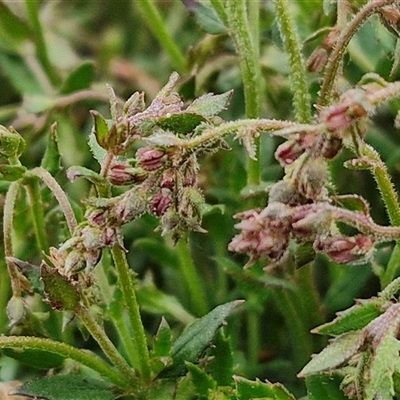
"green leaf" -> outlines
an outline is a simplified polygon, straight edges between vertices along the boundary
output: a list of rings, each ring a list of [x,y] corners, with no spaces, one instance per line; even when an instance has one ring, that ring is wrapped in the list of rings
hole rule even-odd
[[[348,397],[344,395],[343,391],[340,388],[342,378],[337,375],[325,376],[327,375],[313,375],[306,378],[306,384],[307,390],[308,400],[348,400]]]
[[[289,393],[280,383],[274,384],[267,382],[262,382],[256,378],[255,382],[242,377],[236,376],[234,378],[236,387],[237,395],[238,400],[266,399],[277,400],[295,400],[294,396]]]
[[[64,361],[65,357],[54,353],[43,350],[31,349],[17,349],[7,348],[3,349],[3,353],[7,356],[12,358],[30,367],[45,370],[60,367]]]
[[[95,133],[94,134],[93,130],[89,136],[89,142],[88,140],[89,147],[93,156],[98,162],[101,166],[107,154],[107,151],[101,147],[97,141],[97,139]]]
[[[10,10],[4,3],[5,2],[0,2],[0,29],[1,35],[4,35],[8,39],[13,42],[14,46],[19,44],[24,41],[32,38],[32,33],[27,24],[21,19],[12,12]]]
[[[57,310],[65,310],[73,311],[79,303],[80,298],[78,290],[68,278],[60,274],[56,268],[52,268],[43,263],[42,263],[40,271],[47,299],[52,307]]]
[[[105,145],[105,140],[107,135],[109,131],[109,127],[107,122],[105,118],[98,112],[94,110],[91,110],[90,112],[94,120],[94,126],[93,131],[96,138],[97,142],[102,148],[106,148]]]
[[[198,1],[192,0],[190,1],[186,0],[182,1],[188,10],[193,15],[195,20],[200,27],[207,33],[216,35],[221,34],[226,32],[226,28],[221,20],[218,15],[214,8],[209,7],[203,4]]]
[[[177,376],[182,374],[185,370],[184,361],[195,362],[200,355],[210,344],[217,331],[222,324],[235,307],[243,301],[236,300],[219,306],[203,317],[198,319],[188,326],[186,328],[173,344],[171,355],[174,361],[173,366],[168,371],[167,376]]]
[[[167,314],[173,317],[177,320],[185,324],[193,322],[193,316],[185,310],[185,309],[178,300],[174,296],[168,295],[158,289],[152,284],[145,287],[138,288],[136,293],[138,301],[141,307],[148,312],[158,315],[165,315]]]
[[[364,335],[360,332],[348,332],[332,340],[327,347],[323,349],[320,353],[314,355],[310,362],[306,365],[298,375],[298,377],[304,377],[326,371],[336,368],[349,359],[360,349],[364,341]]]
[[[204,117],[195,113],[184,112],[180,114],[173,114],[168,117],[164,117],[157,119],[156,124],[161,128],[167,131],[175,132],[173,133],[178,134],[186,134],[193,131],[199,124],[205,121]]]
[[[0,180],[3,180],[11,182],[11,181],[15,181],[21,178],[25,175],[26,169],[24,166],[20,165],[11,165],[3,164],[1,165],[0,166]]]
[[[366,326],[370,322],[377,317],[382,314],[381,309],[383,303],[382,299],[375,298],[365,301],[358,301],[358,303],[345,311],[338,313],[336,318],[332,321],[324,324],[312,330],[313,333],[336,336],[349,331],[359,330]]]
[[[190,362],[186,362],[185,364],[187,368],[190,373],[192,381],[197,392],[201,397],[206,399],[208,394],[209,390],[212,390],[216,388],[216,382],[203,370],[197,366]]]
[[[170,355],[172,345],[171,330],[166,320],[163,317],[162,319],[155,337],[154,338],[153,346],[151,354],[152,357],[166,357]]]
[[[233,93],[232,89],[231,91],[216,95],[212,93],[206,94],[194,100],[191,104],[185,111],[198,114],[204,117],[208,117],[217,115],[222,111],[227,109],[231,98]]]
[[[57,125],[53,124],[51,127],[49,137],[48,137],[46,150],[41,162],[41,167],[47,170],[53,176],[61,170],[61,153],[60,155],[58,144]]]
[[[212,353],[214,357],[210,365],[210,372],[212,376],[219,386],[229,386],[232,384],[233,370],[233,355],[230,340],[227,336],[226,338],[224,329],[220,329],[217,334],[214,340],[214,347]]]
[[[42,280],[40,278],[40,267],[18,259],[14,257],[7,257],[7,260],[13,263],[23,275],[27,278],[33,289],[37,293],[44,295],[44,289]]]
[[[13,394],[15,394],[37,398],[43,398],[47,400],[113,400],[117,397],[110,385],[102,381],[77,375],[62,375],[46,377],[26,382],[20,387],[15,390]]]
[[[394,336],[385,336],[375,350],[373,357],[370,360],[370,364],[368,367],[368,377],[365,381],[365,390],[366,396],[365,400],[371,400],[375,399],[390,400],[394,398],[393,374],[395,370],[395,366],[399,355],[400,345],[399,341]]]
[[[95,69],[93,61],[83,61],[76,69],[71,72],[62,85],[60,92],[60,94],[69,94],[81,90],[86,89],[90,87],[94,79],[95,75]]]
[[[73,166],[68,169],[67,174],[68,178],[72,183],[75,179],[80,178],[84,178],[88,180],[96,185],[104,186],[107,185],[107,181],[99,174],[87,168],[79,166]]]

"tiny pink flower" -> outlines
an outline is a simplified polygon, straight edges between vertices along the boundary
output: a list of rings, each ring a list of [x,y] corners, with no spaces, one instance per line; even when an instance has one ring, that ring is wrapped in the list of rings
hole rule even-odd
[[[149,207],[151,212],[157,216],[161,216],[164,215],[170,206],[172,202],[172,194],[170,190],[165,188],[157,192],[153,197],[150,203]]]

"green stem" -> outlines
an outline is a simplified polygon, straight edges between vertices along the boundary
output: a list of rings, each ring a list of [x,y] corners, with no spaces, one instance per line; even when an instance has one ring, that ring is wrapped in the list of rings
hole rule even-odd
[[[61,187],[58,183],[48,171],[38,166],[25,175],[29,177],[30,174],[36,177],[41,178],[51,191],[56,198],[64,214],[70,232],[72,235],[77,226],[77,222],[72,208],[67,196]]]
[[[300,368],[308,361],[312,352],[312,345],[311,336],[309,332],[309,327],[305,326],[304,322],[298,312],[298,307],[297,296],[292,292],[290,292],[286,289],[272,291],[274,299],[286,322],[287,330],[290,337],[293,349],[295,369]]]
[[[99,345],[103,352],[119,371],[121,375],[125,377],[130,383],[131,386],[138,386],[138,379],[134,371],[120,354],[103,330],[98,324],[85,307],[80,305],[74,309],[76,314],[84,324],[86,328]]]
[[[250,25],[247,14],[246,0],[231,0],[226,3],[227,22],[228,22],[230,34],[235,44],[236,49],[239,56],[239,63],[244,87],[245,107],[246,118],[256,118],[260,117],[262,100],[262,88],[261,69],[259,61],[259,42],[255,43],[254,30]],[[249,160],[247,168],[248,178],[247,177],[248,184],[259,184],[261,180],[260,149],[259,139],[255,139],[255,160]],[[250,21],[254,24],[258,24],[258,21]],[[254,12],[251,16],[254,17]]]
[[[175,245],[179,260],[179,267],[189,293],[189,300],[194,313],[198,316],[204,316],[209,310],[208,303],[204,293],[204,289],[202,287],[201,280],[194,263],[191,254],[189,243],[182,239]]]
[[[115,245],[111,250],[118,276],[118,283],[123,295],[124,303],[127,308],[128,314],[132,329],[140,366],[140,373],[143,379],[147,382],[151,379],[151,373],[149,363],[149,354],[146,337],[140,314],[139,305],[137,301],[135,290],[135,276],[131,271],[127,262],[126,256],[123,250],[119,245]]]
[[[330,55],[325,68],[325,74],[318,101],[318,105],[322,106],[326,106],[331,103],[334,84],[337,77],[337,73],[341,62],[346,51],[347,46],[352,38],[365,21],[368,18],[379,10],[382,6],[391,4],[396,2],[398,0],[376,0],[368,2],[344,28],[341,33]]]
[[[18,336],[0,336],[0,348],[11,348],[41,350],[60,355],[60,356],[71,359],[95,371],[118,387],[127,388],[132,387],[126,375],[122,375],[116,371],[103,360],[95,354],[88,350],[84,350],[78,349],[70,345],[45,338]]]
[[[49,250],[49,246],[46,234],[45,222],[44,215],[42,199],[38,180],[35,178],[26,182],[25,186],[27,193],[30,205],[34,226],[36,239],[41,253],[43,252],[47,254]]]
[[[306,79],[306,70],[301,52],[300,41],[292,18],[289,11],[290,7],[288,0],[276,0],[276,6],[277,18],[284,47],[289,59],[291,84],[293,89],[294,99],[294,104],[297,122],[306,123],[311,121],[311,100]]]
[[[37,57],[51,82],[55,86],[60,83],[60,78],[58,75],[56,70],[51,63],[48,54],[46,43],[44,37],[41,23],[39,17],[39,12],[40,0],[25,0],[28,18],[32,29],[34,33],[34,36],[36,52]]]
[[[182,73],[186,71],[185,58],[178,46],[167,30],[159,12],[152,0],[141,0],[139,1],[134,1],[134,5],[138,6],[147,24],[162,46],[163,48],[169,56],[171,62],[178,72]]]

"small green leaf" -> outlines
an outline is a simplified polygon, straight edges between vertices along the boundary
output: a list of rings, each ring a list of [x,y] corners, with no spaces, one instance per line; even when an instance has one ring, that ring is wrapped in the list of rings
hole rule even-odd
[[[41,167],[47,170],[53,176],[61,170],[61,155],[59,151],[58,142],[57,128],[57,124],[53,124],[51,127],[49,136],[47,141],[47,145],[45,153],[41,162]]]
[[[1,165],[0,166],[0,180],[9,181],[9,182],[14,181],[15,181],[21,178],[25,175],[26,169],[24,166],[20,165],[11,165],[3,164]]]
[[[62,85],[60,90],[60,94],[69,94],[81,90],[86,89],[90,87],[93,81],[95,74],[95,69],[93,61],[84,61],[75,69],[70,73]]]
[[[214,340],[214,347],[212,353],[214,357],[210,365],[210,371],[212,376],[219,386],[229,386],[232,384],[233,372],[233,355],[230,340],[227,336],[226,338],[224,329],[220,329],[217,334]]]
[[[41,276],[44,286],[44,290],[47,297],[47,300],[54,309],[72,311],[79,305],[80,298],[78,290],[68,278],[60,274],[56,268],[50,267],[44,263],[42,263],[40,273],[41,271]]]
[[[361,347],[364,341],[364,336],[361,332],[355,331],[357,332],[349,332],[337,337],[330,342],[328,346],[319,353],[313,356],[311,360],[302,370],[298,375],[298,377],[304,377],[326,371],[336,368],[352,357]]]
[[[62,375],[46,377],[26,382],[20,387],[16,389],[13,393],[18,395],[29,396],[33,398],[43,398],[47,400],[114,400],[117,396],[113,391],[111,385],[102,381],[77,375],[68,374],[70,375]]]
[[[68,169],[67,174],[68,178],[72,183],[75,179],[80,178],[84,178],[95,184],[95,185],[99,185],[103,186],[107,185],[107,181],[99,174],[87,168],[79,166],[73,166]]]
[[[237,395],[238,400],[266,399],[277,400],[295,400],[295,397],[288,392],[280,383],[274,384],[268,382],[262,382],[256,378],[255,382],[242,377],[236,376],[234,378],[236,387]]]
[[[172,338],[171,329],[166,321],[163,317],[162,319],[155,337],[154,338],[153,346],[151,354],[152,357],[165,357],[170,355],[172,344]]]
[[[107,151],[98,144],[95,132],[94,134],[93,130],[89,136],[89,140],[88,143],[90,150],[94,157],[101,166],[107,154]]]
[[[193,14],[194,18],[199,26],[207,33],[216,35],[221,34],[226,32],[226,28],[221,20],[218,15],[214,8],[209,7],[203,4],[198,1],[192,0],[183,0],[184,5],[185,5],[189,12]]]
[[[18,259],[14,257],[7,257],[7,261],[12,262],[18,269],[28,280],[32,287],[34,291],[42,295],[44,294],[43,287],[43,283],[40,278],[40,267]]]
[[[105,139],[108,133],[109,129],[108,123],[107,122],[105,118],[98,112],[94,110],[91,110],[90,112],[94,120],[94,126],[93,131],[95,135],[97,142],[102,148],[106,148],[105,145]]]
[[[381,399],[390,400],[394,398],[393,376],[397,359],[399,355],[400,345],[399,341],[394,336],[385,336],[375,350],[373,357],[371,357],[368,369],[368,377],[365,381],[365,390],[366,396],[365,400]]]
[[[231,98],[233,93],[232,89],[231,91],[216,95],[212,93],[208,93],[194,100],[192,104],[188,107],[186,111],[191,113],[195,113],[200,115],[204,117],[209,117],[217,115],[222,111],[227,109]]]
[[[46,370],[59,367],[63,364],[65,357],[44,350],[30,349],[17,349],[7,348],[3,349],[3,353],[7,356],[12,358],[32,368]]]
[[[324,324],[312,330],[313,333],[336,336],[349,331],[359,330],[365,327],[370,322],[382,314],[381,309],[383,302],[380,298],[376,298],[364,301],[360,301],[355,305],[345,311],[338,313],[336,318],[332,321]]]
[[[194,112],[193,113],[185,112],[178,114],[173,114],[168,117],[164,117],[157,119],[156,124],[161,128],[165,130],[173,132],[176,134],[186,134],[193,131],[199,124],[205,121],[204,117]]]
[[[19,157],[23,151],[25,147],[25,141],[22,137],[16,130],[11,127],[8,129],[0,124],[0,155],[9,158]]]
[[[174,361],[173,365],[168,371],[167,376],[177,376],[182,374],[185,370],[184,361],[195,362],[205,348],[209,346],[219,327],[223,324],[225,320],[235,307],[243,301],[237,300],[218,306],[208,314],[189,325],[177,339],[173,345],[171,355]]]
[[[308,400],[348,400],[348,397],[344,395],[343,391],[340,388],[342,378],[337,375],[332,375],[328,376],[320,374],[322,375],[314,375],[306,377],[306,384],[307,390]]]
[[[190,362],[186,362],[185,364],[187,368],[190,373],[192,381],[197,392],[201,398],[207,398],[209,390],[214,390],[216,387],[216,382],[203,370],[197,366]]]

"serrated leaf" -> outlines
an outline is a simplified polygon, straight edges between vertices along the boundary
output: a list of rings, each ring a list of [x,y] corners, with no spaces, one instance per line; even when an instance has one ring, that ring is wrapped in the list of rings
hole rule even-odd
[[[10,182],[15,181],[21,178],[25,175],[26,169],[24,166],[20,165],[13,165],[4,164],[0,165],[0,180],[8,181]]]
[[[242,377],[236,376],[234,378],[237,394],[237,399],[240,400],[265,399],[278,400],[295,400],[295,397],[286,390],[283,385],[279,384],[280,383],[275,384],[268,382],[262,382],[256,378],[255,382]]]
[[[46,150],[41,162],[41,167],[47,170],[53,176],[61,170],[61,153],[60,155],[58,144],[57,125],[53,124],[51,127],[49,137],[48,137]]]
[[[200,355],[209,345],[219,328],[224,322],[227,317],[238,304],[242,303],[242,301],[236,300],[219,306],[203,317],[195,321],[187,327],[174,343],[172,347],[171,355],[174,361],[173,365],[168,371],[167,376],[180,376],[185,370],[184,361],[195,362]]]
[[[367,301],[363,301],[342,312],[338,313],[336,318],[332,321],[324,324],[312,330],[312,333],[327,335],[337,336],[349,331],[359,330],[365,327],[370,322],[382,314],[381,309],[384,302],[380,299],[375,298]]]
[[[116,396],[112,389],[111,385],[102,381],[77,375],[62,375],[46,377],[29,381],[25,383],[14,391],[13,394],[22,395],[49,400],[114,400]]]
[[[193,131],[199,124],[205,121],[204,117],[194,112],[185,112],[178,114],[173,114],[168,117],[163,117],[156,120],[156,125],[165,130],[173,132],[176,134],[186,134]]]
[[[65,357],[59,355],[54,353],[43,350],[31,349],[18,349],[6,348],[2,350],[5,355],[18,361],[32,368],[46,370],[59,367],[64,363]]]
[[[210,34],[221,34],[226,32],[226,28],[222,21],[219,17],[217,13],[214,8],[209,7],[203,4],[198,1],[192,0],[182,0],[188,11],[192,13],[198,25],[206,32]]]
[[[97,141],[96,136],[93,131],[89,136],[89,140],[88,142],[90,150],[93,155],[93,157],[97,160],[100,165],[102,165],[105,158],[107,154],[107,151],[100,146]]]
[[[190,362],[186,362],[185,364],[187,368],[190,373],[192,381],[197,392],[202,398],[207,398],[208,392],[216,388],[216,383],[211,376],[210,376],[203,370],[197,366]]]
[[[200,115],[204,117],[208,117],[217,115],[228,108],[229,103],[233,93],[232,89],[231,91],[216,95],[212,93],[205,94],[194,100],[187,109],[186,111],[191,113],[195,113]]]
[[[52,268],[43,263],[42,264],[40,270],[42,280],[44,285],[44,289],[47,299],[52,307],[57,310],[62,310],[73,311],[77,306],[79,304],[80,298],[77,288],[73,286],[72,282],[66,277],[60,274],[56,268]]]
[[[90,112],[94,120],[94,123],[93,132],[96,138],[97,142],[101,147],[106,148],[105,145],[105,140],[107,135],[109,131],[109,127],[107,122],[105,118],[98,112],[94,110],[91,110]]]
[[[364,335],[360,332],[348,332],[332,340],[327,347],[326,347],[319,353],[313,356],[311,360],[302,370],[298,375],[298,377],[306,377],[306,376],[320,373],[324,371],[328,371],[338,367],[352,357],[361,347],[364,341]]]
[[[366,395],[365,400],[371,400],[376,399],[389,400],[393,399],[394,394],[393,379],[393,374],[395,370],[395,366],[399,355],[400,345],[398,340],[392,336],[386,336],[376,348],[373,356],[370,360],[368,368],[368,375],[365,380],[365,391]]]
[[[320,374],[322,375],[314,375],[306,377],[306,383],[308,400],[348,400],[348,397],[344,395],[344,394],[340,387],[341,382],[342,378],[337,375],[332,375],[328,376]]]
[[[152,357],[165,357],[170,355],[172,344],[172,336],[171,329],[166,321],[163,317],[162,319],[157,332],[154,338],[153,346],[151,354]]]
[[[94,79],[95,75],[95,69],[93,61],[84,61],[71,72],[63,83],[60,90],[60,94],[69,94],[81,90],[86,89],[90,87]]]
[[[229,386],[232,384],[233,370],[233,355],[231,345],[229,338],[225,336],[224,329],[220,329],[217,334],[214,340],[213,359],[210,365],[210,372],[212,376],[219,386]]]

